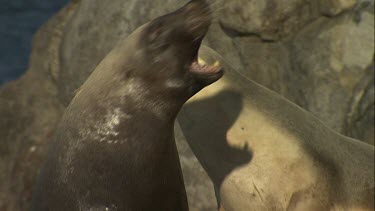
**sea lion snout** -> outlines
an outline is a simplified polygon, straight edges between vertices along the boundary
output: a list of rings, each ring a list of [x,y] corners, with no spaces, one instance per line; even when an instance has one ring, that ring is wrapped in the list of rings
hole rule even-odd
[[[142,66],[140,73],[148,75],[147,79],[152,75],[153,79],[158,78],[158,81],[165,81],[166,86],[172,89],[186,92],[183,96],[190,97],[206,86],[218,80],[224,74],[219,63],[208,64],[198,58],[198,52],[202,41],[208,30],[212,20],[210,6],[206,0],[192,0],[175,12],[160,17],[148,23],[143,30],[138,43],[142,53],[142,58],[137,58],[139,66]],[[158,70],[157,74],[154,70]],[[182,96],[181,91],[179,95]]]
[[[159,54],[171,47],[180,51],[178,54],[178,58],[186,62],[190,62],[197,59],[197,54],[202,41],[208,30],[211,23],[211,13],[209,5],[205,0],[195,0],[191,1],[181,8],[174,12],[160,17],[150,22],[143,34],[142,45],[150,51],[154,51],[154,55]]]
[[[181,7],[182,12],[181,15],[185,17],[184,18],[186,30],[189,33],[196,39],[203,39],[204,35],[206,34],[211,23],[211,18],[212,20],[210,6],[205,0],[194,0],[185,5],[182,9]]]

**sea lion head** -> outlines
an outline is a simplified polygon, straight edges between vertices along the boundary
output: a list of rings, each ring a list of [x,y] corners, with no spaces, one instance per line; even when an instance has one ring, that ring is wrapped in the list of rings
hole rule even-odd
[[[166,95],[183,97],[185,101],[203,88],[219,79],[223,75],[223,71],[219,64],[208,65],[198,58],[198,51],[211,23],[211,12],[208,3],[204,0],[192,0],[181,8],[174,12],[155,19],[139,28],[129,36],[135,49],[130,59],[132,66],[127,68],[135,71],[130,71],[126,70],[129,77],[138,78],[144,81],[154,91],[162,92]]]

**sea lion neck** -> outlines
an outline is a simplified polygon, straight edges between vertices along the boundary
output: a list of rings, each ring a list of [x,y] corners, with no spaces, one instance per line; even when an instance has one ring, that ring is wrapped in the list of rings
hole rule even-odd
[[[175,90],[171,90],[164,86],[163,82],[151,82],[142,78],[133,77],[135,78],[130,78],[124,81],[120,84],[112,88],[112,91],[108,92],[109,93],[101,96],[105,99],[101,99],[101,101],[107,101],[107,99],[111,99],[112,103],[115,99],[120,107],[121,107],[131,111],[133,113],[141,113],[146,111],[152,113],[156,118],[166,120],[173,120],[184,103],[188,98],[180,95],[184,93],[181,93]]]
[[[182,174],[174,137],[174,120],[183,103],[202,88],[220,78],[220,68],[200,64],[197,57],[198,50],[211,22],[210,10],[205,0],[192,0],[179,10],[156,19],[140,27],[124,39],[118,42],[113,50],[103,59],[80,89],[68,107],[57,130],[46,165],[42,174],[42,180],[34,197],[33,210],[102,210],[106,209],[127,210],[159,210],[172,211],[176,210],[187,211],[188,207]]]

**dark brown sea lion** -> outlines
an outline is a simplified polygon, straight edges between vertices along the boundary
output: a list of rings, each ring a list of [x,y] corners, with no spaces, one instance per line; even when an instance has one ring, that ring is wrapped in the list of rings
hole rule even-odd
[[[57,131],[46,163],[40,175],[32,205],[34,211],[118,210],[135,211],[149,210],[166,211],[179,211],[188,210],[185,190],[174,138],[173,126],[177,114],[184,102],[204,87],[219,79],[223,73],[219,66],[200,65],[197,56],[201,42],[207,31],[211,21],[210,11],[208,3],[202,0],[193,0],[180,9],[172,13],[158,18],[140,27],[114,48],[98,66],[80,89],[66,111]]]

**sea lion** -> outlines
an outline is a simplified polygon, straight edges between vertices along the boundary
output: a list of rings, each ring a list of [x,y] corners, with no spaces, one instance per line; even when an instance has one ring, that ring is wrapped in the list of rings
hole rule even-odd
[[[363,142],[344,136],[333,131],[308,112],[272,91],[244,77],[238,72],[234,70],[216,53],[208,48],[201,47],[200,57],[208,62],[219,60],[226,73],[222,79],[206,88],[190,99],[181,109],[178,119],[181,129],[194,153],[214,183],[221,210],[230,211],[293,210],[309,211],[340,210],[374,210],[374,147]]]
[[[58,128],[45,165],[41,173],[33,199],[31,210],[40,211],[110,210],[129,211],[148,210],[179,211],[188,210],[185,190],[174,138],[174,122],[178,112],[185,101],[204,87],[218,80],[224,74],[220,66],[200,65],[197,60],[198,50],[211,22],[211,16],[208,2],[201,0],[193,0],[177,11],[158,18],[140,27],[115,47],[101,62],[79,90],[67,109]]]

